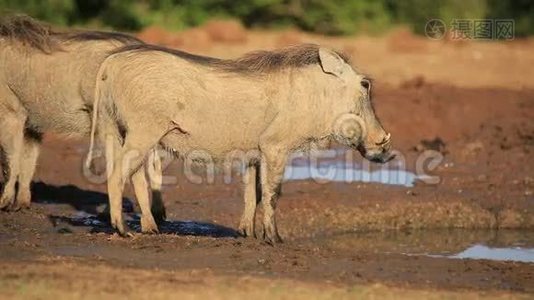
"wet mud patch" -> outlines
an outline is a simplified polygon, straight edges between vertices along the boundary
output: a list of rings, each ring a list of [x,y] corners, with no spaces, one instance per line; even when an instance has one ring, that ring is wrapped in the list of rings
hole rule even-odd
[[[161,234],[176,235],[206,236],[213,237],[238,237],[239,235],[235,230],[227,227],[211,223],[185,220],[187,221],[162,221],[158,226]],[[108,215],[92,215],[82,211],[71,217],[61,216],[50,216],[50,220],[53,222],[54,226],[59,228],[57,232],[64,233],[69,233],[73,231],[68,227],[80,227],[85,228],[91,233],[107,233],[112,234],[116,231],[110,226]],[[128,214],[126,217],[126,225],[135,232],[141,233],[140,215],[136,214]]]

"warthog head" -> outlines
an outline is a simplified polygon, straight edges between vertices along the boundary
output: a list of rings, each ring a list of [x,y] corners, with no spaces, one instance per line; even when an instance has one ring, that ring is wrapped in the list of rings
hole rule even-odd
[[[341,107],[340,115],[336,119],[333,126],[334,134],[337,141],[359,151],[366,159],[375,162],[384,163],[394,158],[394,155],[390,153],[391,147],[391,134],[385,131],[375,114],[371,99],[371,93],[372,85],[371,81],[361,74],[356,71],[346,60],[336,53],[328,49],[320,48],[319,54],[323,71],[336,77],[336,80],[332,82],[335,87],[338,91],[335,96],[337,105]]]

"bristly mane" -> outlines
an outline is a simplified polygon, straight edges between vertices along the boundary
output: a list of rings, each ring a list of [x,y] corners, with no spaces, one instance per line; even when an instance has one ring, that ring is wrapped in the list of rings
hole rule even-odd
[[[56,51],[61,50],[61,43],[66,42],[80,42],[102,40],[111,40],[126,44],[138,44],[144,42],[134,37],[123,33],[92,31],[71,31],[59,32],[55,31],[48,25],[40,22],[30,17],[23,15],[14,15],[0,19],[0,37],[4,37],[14,41],[17,41],[24,45],[34,48],[46,53],[50,53]]]
[[[0,36],[19,41],[21,43],[40,50],[44,52],[50,52],[57,47],[56,42],[50,38],[52,31],[50,27],[40,23],[27,16],[10,16],[3,18],[0,22]]]
[[[67,41],[82,42],[86,41],[109,40],[113,40],[119,42],[123,44],[143,44],[143,41],[131,35],[123,33],[117,32],[91,31],[77,31],[75,30],[73,31],[54,33],[54,36],[58,38],[63,41]]]
[[[197,55],[174,49],[148,44],[138,44],[136,45],[128,45],[115,49],[112,54],[131,51],[136,52],[156,51],[168,53],[189,61],[224,71],[242,73],[266,73],[292,67],[297,68],[316,64],[320,64],[319,51],[319,46],[314,44],[305,44],[293,46],[271,51],[256,51],[248,53],[241,57],[236,59],[221,59],[210,57]],[[349,57],[341,53],[337,53],[344,61],[350,65],[350,61]]]

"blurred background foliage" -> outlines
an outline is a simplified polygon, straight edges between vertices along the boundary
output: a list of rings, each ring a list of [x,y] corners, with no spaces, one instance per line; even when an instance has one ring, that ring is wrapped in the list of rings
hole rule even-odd
[[[534,33],[534,0],[406,0],[401,1],[391,0],[137,0],[0,0],[0,9],[3,13],[24,13],[48,22],[62,26],[79,26],[102,27],[124,30],[135,31],[147,26],[156,25],[172,30],[177,30],[199,25],[212,18],[234,18],[240,20],[246,27],[262,27],[266,28],[295,27],[308,31],[332,35],[362,33],[381,33],[393,26],[401,24],[411,27],[415,33],[423,33],[426,22],[430,19],[439,18],[449,25],[451,20],[460,18],[479,19],[489,18],[514,19],[516,23],[516,36],[526,36]]]

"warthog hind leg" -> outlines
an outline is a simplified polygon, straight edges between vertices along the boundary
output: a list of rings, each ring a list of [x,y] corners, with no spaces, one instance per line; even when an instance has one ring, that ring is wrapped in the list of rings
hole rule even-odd
[[[124,179],[121,173],[121,169],[119,164],[115,164],[115,165],[108,179],[108,191],[110,212],[110,216],[111,226],[118,231],[119,234],[123,236],[127,236],[127,232],[126,232],[122,214],[122,196],[124,184]]]
[[[122,199],[124,186],[126,178],[132,178],[132,182],[142,210],[145,227],[144,229],[151,231],[158,230],[151,214],[148,193],[148,187],[143,166],[150,150],[155,146],[157,142],[149,132],[145,130],[145,135],[138,135],[136,130],[131,130],[124,140],[124,145],[121,146],[118,138],[116,132],[108,129],[111,126],[104,126],[102,138],[106,138],[106,153],[108,176],[108,192],[110,203],[110,213],[111,225],[123,236],[131,235],[126,230],[122,214]],[[106,132],[111,132],[111,134],[106,134]]]
[[[40,148],[41,134],[37,133],[32,133],[30,134],[26,134],[24,141],[20,168],[19,183],[16,200],[14,204],[10,206],[10,210],[19,210],[25,208],[29,208],[31,203],[31,192],[30,187],[35,171]]]
[[[2,115],[0,118],[0,148],[2,151],[2,167],[5,180],[3,190],[0,199],[0,209],[9,209],[15,200],[15,193],[16,185],[20,171],[20,164],[23,147],[24,125],[25,127],[26,116],[13,111],[4,107],[0,107],[0,114]]]
[[[134,187],[136,197],[138,202],[141,209],[141,229],[143,233],[159,233],[159,231],[150,209],[150,202],[148,190],[148,185],[145,173],[145,169],[141,167],[132,175],[131,180]]]
[[[126,161],[125,155],[128,151],[120,146],[120,145],[115,139],[109,139],[106,144],[106,152],[108,180],[107,182],[109,202],[110,218],[111,226],[118,231],[121,236],[125,236],[129,235],[124,224],[122,212],[122,198],[125,180],[132,175],[131,160],[124,167],[123,165]]]

